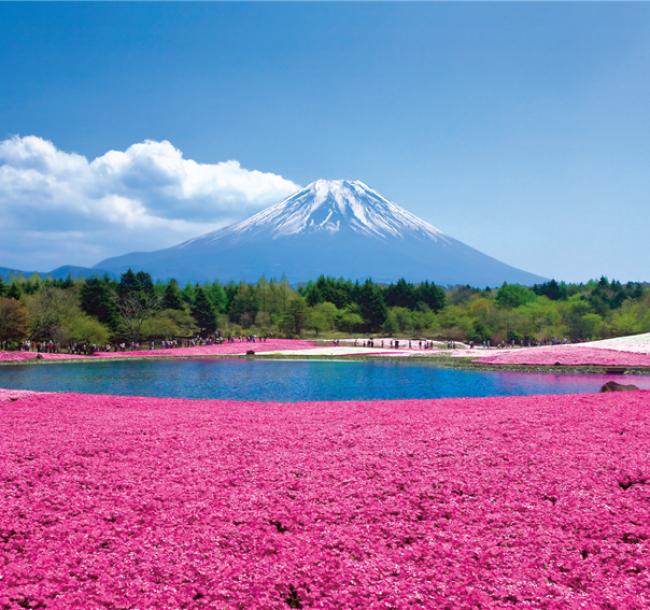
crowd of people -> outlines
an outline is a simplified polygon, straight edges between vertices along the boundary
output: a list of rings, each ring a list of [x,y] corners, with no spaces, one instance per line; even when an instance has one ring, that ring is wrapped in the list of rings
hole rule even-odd
[[[268,336],[258,336],[253,334],[237,336],[228,335],[224,337],[219,335],[212,335],[205,337],[180,338],[141,342],[133,341],[129,342],[125,341],[109,343],[101,345],[86,343],[73,343],[63,345],[52,340],[42,341],[33,341],[29,339],[22,342],[19,347],[20,351],[43,353],[66,353],[84,355],[91,355],[97,352],[120,352],[164,349],[185,348],[217,344],[241,342],[254,343],[267,341]],[[0,344],[0,349],[5,350],[8,346]]]
[[[561,339],[556,338],[545,341],[525,339],[518,340],[504,341],[500,342],[495,345],[488,339],[480,343],[481,347],[486,348],[490,348],[494,347],[500,349],[519,347],[536,347],[558,345],[565,345],[571,342],[566,336]],[[469,343],[470,348],[474,348],[477,344],[471,340]]]
[[[386,339],[377,339],[372,338],[368,339],[354,339],[353,345],[356,347],[402,349],[415,349],[426,350],[440,348],[445,342],[426,339],[396,339],[392,338]],[[455,349],[458,344],[454,341],[446,341],[447,349]],[[335,339],[333,345],[340,345],[340,339]]]
[[[102,345],[83,343],[75,343],[63,345],[52,340],[40,341],[24,340],[20,346],[19,350],[43,353],[65,353],[91,355],[97,352],[117,352],[185,348],[225,343],[249,343],[266,342],[269,335],[259,336],[254,334],[233,336],[229,334],[225,336],[216,334],[204,337],[180,338],[141,342],[135,341],[125,341],[109,343]],[[504,342],[493,345],[489,339],[478,343],[471,341],[466,344],[451,340],[409,339],[382,338],[354,339],[352,344],[356,347],[398,349],[416,349],[420,350],[470,348],[497,349],[565,344],[569,343],[569,339],[565,337],[548,341],[533,341],[527,340]],[[339,346],[341,339],[334,339],[333,344]],[[0,349],[5,350],[8,346],[0,344]]]
[[[362,339],[354,338],[353,343],[354,347],[401,349],[416,349],[420,350],[441,349],[449,349],[468,348],[472,349],[478,347],[485,349],[501,349],[519,347],[534,347],[566,344],[570,343],[568,337],[546,341],[518,340],[505,341],[494,344],[488,339],[479,343],[474,341],[464,343],[451,340],[409,339],[397,339],[393,338],[381,339],[370,338],[368,339]],[[340,339],[334,339],[334,345],[340,345]]]

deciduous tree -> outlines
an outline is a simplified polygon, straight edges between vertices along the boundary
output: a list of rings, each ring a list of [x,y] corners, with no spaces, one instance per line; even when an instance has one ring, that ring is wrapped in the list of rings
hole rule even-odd
[[[15,299],[0,297],[0,342],[17,342],[22,340],[28,335],[28,311],[25,305],[21,302]]]

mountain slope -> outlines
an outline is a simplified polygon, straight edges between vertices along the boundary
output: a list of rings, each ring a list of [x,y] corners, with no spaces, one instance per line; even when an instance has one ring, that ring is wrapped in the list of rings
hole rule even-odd
[[[538,283],[542,278],[502,263],[446,235],[433,226],[387,199],[360,181],[334,181],[318,180],[288,198],[238,223],[167,249],[148,253],[133,253],[103,261],[97,267],[118,273],[130,268],[145,270],[162,279],[174,277],[180,281],[231,280],[255,281],[261,276],[280,278],[285,275],[291,282],[303,282],[322,274],[357,279],[371,277],[377,281],[390,281],[403,277],[414,281],[431,280],[444,285],[469,284],[477,286],[498,285],[505,281],[525,284]]]

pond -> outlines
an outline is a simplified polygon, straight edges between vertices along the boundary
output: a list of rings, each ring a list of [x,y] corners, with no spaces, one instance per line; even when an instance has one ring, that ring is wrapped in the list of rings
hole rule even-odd
[[[441,367],[428,362],[328,360],[256,360],[238,359],[222,360],[207,359],[203,360],[141,360],[133,361],[0,366],[0,388],[167,397],[204,398],[274,401],[425,398],[493,396],[595,392],[607,381],[614,380],[624,383],[632,383],[644,389],[650,388],[650,376],[527,373],[523,372],[469,370]]]

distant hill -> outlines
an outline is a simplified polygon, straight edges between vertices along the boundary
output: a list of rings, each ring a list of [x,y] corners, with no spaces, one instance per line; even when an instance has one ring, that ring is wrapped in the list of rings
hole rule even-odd
[[[28,278],[37,275],[43,278],[49,277],[53,279],[64,279],[69,276],[74,279],[79,278],[100,277],[106,274],[110,277],[116,277],[113,272],[95,268],[91,268],[69,265],[65,265],[48,272],[26,271],[8,268],[0,267],[0,275],[4,280],[8,280],[13,277],[22,276]]]
[[[369,277],[379,282],[389,282],[403,277],[412,281],[430,280],[442,285],[468,284],[479,287],[500,285],[505,282],[529,285],[544,281],[541,277],[496,260],[445,234],[358,180],[318,180],[284,200],[241,222],[166,249],[147,253],[133,253],[104,260],[96,266],[119,274],[130,268],[149,272],[157,279],[175,278],[181,282],[210,281],[255,281],[262,276],[277,278],[285,277],[294,284],[323,275],[362,280]]]

